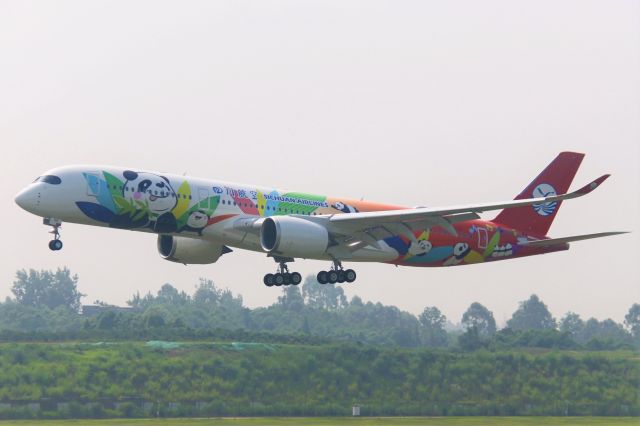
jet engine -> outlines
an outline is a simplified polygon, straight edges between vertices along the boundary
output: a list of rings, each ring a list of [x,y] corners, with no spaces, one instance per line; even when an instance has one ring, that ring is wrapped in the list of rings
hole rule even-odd
[[[161,257],[170,261],[187,264],[208,264],[216,262],[220,256],[232,250],[222,244],[205,240],[167,235],[159,235],[157,243],[158,251]]]
[[[323,226],[314,222],[300,218],[288,216],[278,216],[264,219],[260,231],[260,240],[263,250],[272,253],[287,257],[310,258],[320,257],[325,253],[329,243],[329,235],[327,229]]]

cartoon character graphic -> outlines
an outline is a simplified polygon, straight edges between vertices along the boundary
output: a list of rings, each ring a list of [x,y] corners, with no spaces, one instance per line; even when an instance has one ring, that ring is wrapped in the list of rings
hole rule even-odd
[[[209,197],[194,203],[188,181],[183,181],[176,193],[167,177],[150,173],[125,170],[120,178],[105,171],[100,174],[85,173],[84,177],[87,183],[89,195],[95,196],[95,201],[77,201],[76,205],[88,217],[111,227],[124,229],[147,228],[159,233],[167,233],[180,232],[184,229],[199,232],[208,225],[213,214],[219,203],[219,196]]]
[[[472,251],[468,243],[464,243],[458,242],[453,247],[453,255],[444,261],[443,266],[450,266],[457,265],[463,261],[465,257]]]
[[[414,256],[422,256],[430,252],[432,248],[432,244],[430,241],[423,239],[411,242],[407,251],[408,254]]]
[[[171,211],[177,204],[176,194],[169,181],[166,177],[147,173],[139,173],[128,170],[123,173],[124,178],[127,179],[123,187],[123,197],[128,200],[143,201],[147,202],[152,213],[161,214]]]
[[[344,213],[357,213],[359,212],[357,208],[353,206],[345,204],[339,201],[333,204],[332,203],[332,207]]]
[[[416,237],[418,239],[410,240],[403,236],[396,236],[385,239],[384,242],[398,253],[399,258],[405,261],[411,261],[417,263],[423,263],[433,261],[430,254],[434,248],[432,242],[428,241],[429,236],[429,232],[424,232]]]
[[[164,233],[170,233],[177,231],[177,225],[176,218],[171,212],[176,206],[178,201],[176,194],[169,181],[166,177],[149,173],[140,173],[128,170],[122,173],[126,181],[123,186],[122,197],[131,204],[135,204],[148,213],[149,226],[157,232]]]
[[[191,213],[188,217],[185,225],[182,231],[187,231],[196,232],[201,236],[203,229],[208,225],[209,217],[205,211],[201,210],[198,210]]]

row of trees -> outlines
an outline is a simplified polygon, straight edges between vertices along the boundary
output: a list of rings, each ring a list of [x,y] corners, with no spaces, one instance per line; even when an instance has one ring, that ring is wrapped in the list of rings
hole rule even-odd
[[[274,305],[253,309],[245,307],[241,296],[235,295],[228,289],[219,289],[212,280],[201,279],[193,295],[178,290],[169,284],[164,284],[156,294],[134,295],[128,303],[131,309],[125,312],[110,308],[107,303],[96,301],[104,308],[100,314],[89,318],[80,314],[80,299],[84,296],[77,288],[78,277],[65,268],[54,271],[18,271],[12,289],[14,297],[0,304],[0,330],[19,332],[115,332],[122,337],[134,331],[139,335],[141,330],[170,330],[169,335],[188,335],[184,330],[206,330],[221,329],[294,335],[306,335],[329,339],[357,341],[374,344],[408,347],[455,347],[468,350],[494,346],[535,346],[573,348],[609,349],[640,344],[640,304],[633,304],[625,318],[624,325],[610,319],[599,321],[593,318],[585,320],[570,311],[557,323],[544,303],[535,295],[522,302],[503,330],[498,330],[492,312],[480,303],[472,303],[461,318],[462,331],[447,330],[447,318],[436,306],[426,307],[418,317],[394,307],[362,301],[357,295],[349,301],[340,286],[319,285],[313,276],[308,276],[302,286],[287,286]]]
[[[497,352],[481,351],[462,353],[435,350],[382,347],[344,343],[321,345],[303,345],[206,343],[116,342],[97,344],[71,342],[53,345],[40,343],[0,343],[0,417],[30,415],[18,410],[29,402],[40,402],[39,416],[58,417],[144,416],[155,415],[157,410],[175,416],[300,415],[348,415],[351,405],[360,404],[367,415],[605,415],[640,415],[640,402],[637,390],[640,374],[636,354],[627,351],[586,353],[570,351],[527,352],[507,350]]]

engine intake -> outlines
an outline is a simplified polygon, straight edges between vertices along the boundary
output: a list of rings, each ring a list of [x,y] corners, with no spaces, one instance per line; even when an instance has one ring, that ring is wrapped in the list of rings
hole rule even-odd
[[[218,243],[205,240],[182,237],[177,237],[169,235],[159,235],[157,243],[158,251],[161,257],[170,261],[187,264],[209,264],[214,263],[218,260],[220,256],[231,251],[228,247]]]
[[[322,257],[325,253],[329,243],[329,235],[327,230],[324,226],[308,220],[300,218],[288,216],[281,216],[277,217],[271,217],[264,219],[260,232],[260,238],[262,249],[270,253],[276,253],[283,256],[290,257],[314,258]]]

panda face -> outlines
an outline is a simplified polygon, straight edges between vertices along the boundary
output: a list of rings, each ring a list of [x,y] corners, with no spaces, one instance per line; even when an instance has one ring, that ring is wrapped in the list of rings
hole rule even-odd
[[[354,206],[347,205],[342,202],[338,201],[331,206],[336,209],[345,213],[356,213],[358,212],[357,208],[353,207]]]
[[[453,251],[453,253],[456,258],[460,259],[464,257],[470,252],[470,248],[468,244],[466,243],[458,243],[454,246]]]
[[[200,210],[194,212],[188,217],[187,222],[188,226],[194,229],[201,229],[205,227],[208,223],[209,217],[206,213]]]
[[[124,198],[130,201],[139,201],[147,203],[151,212],[157,214],[161,214],[171,211],[177,203],[177,197],[169,181],[166,177],[148,173],[139,173],[131,171],[125,171],[123,175],[127,180],[123,188],[123,194]]]
[[[416,256],[420,256],[425,254],[432,250],[432,243],[427,240],[419,240],[416,242],[412,242],[408,250],[409,254]]]

